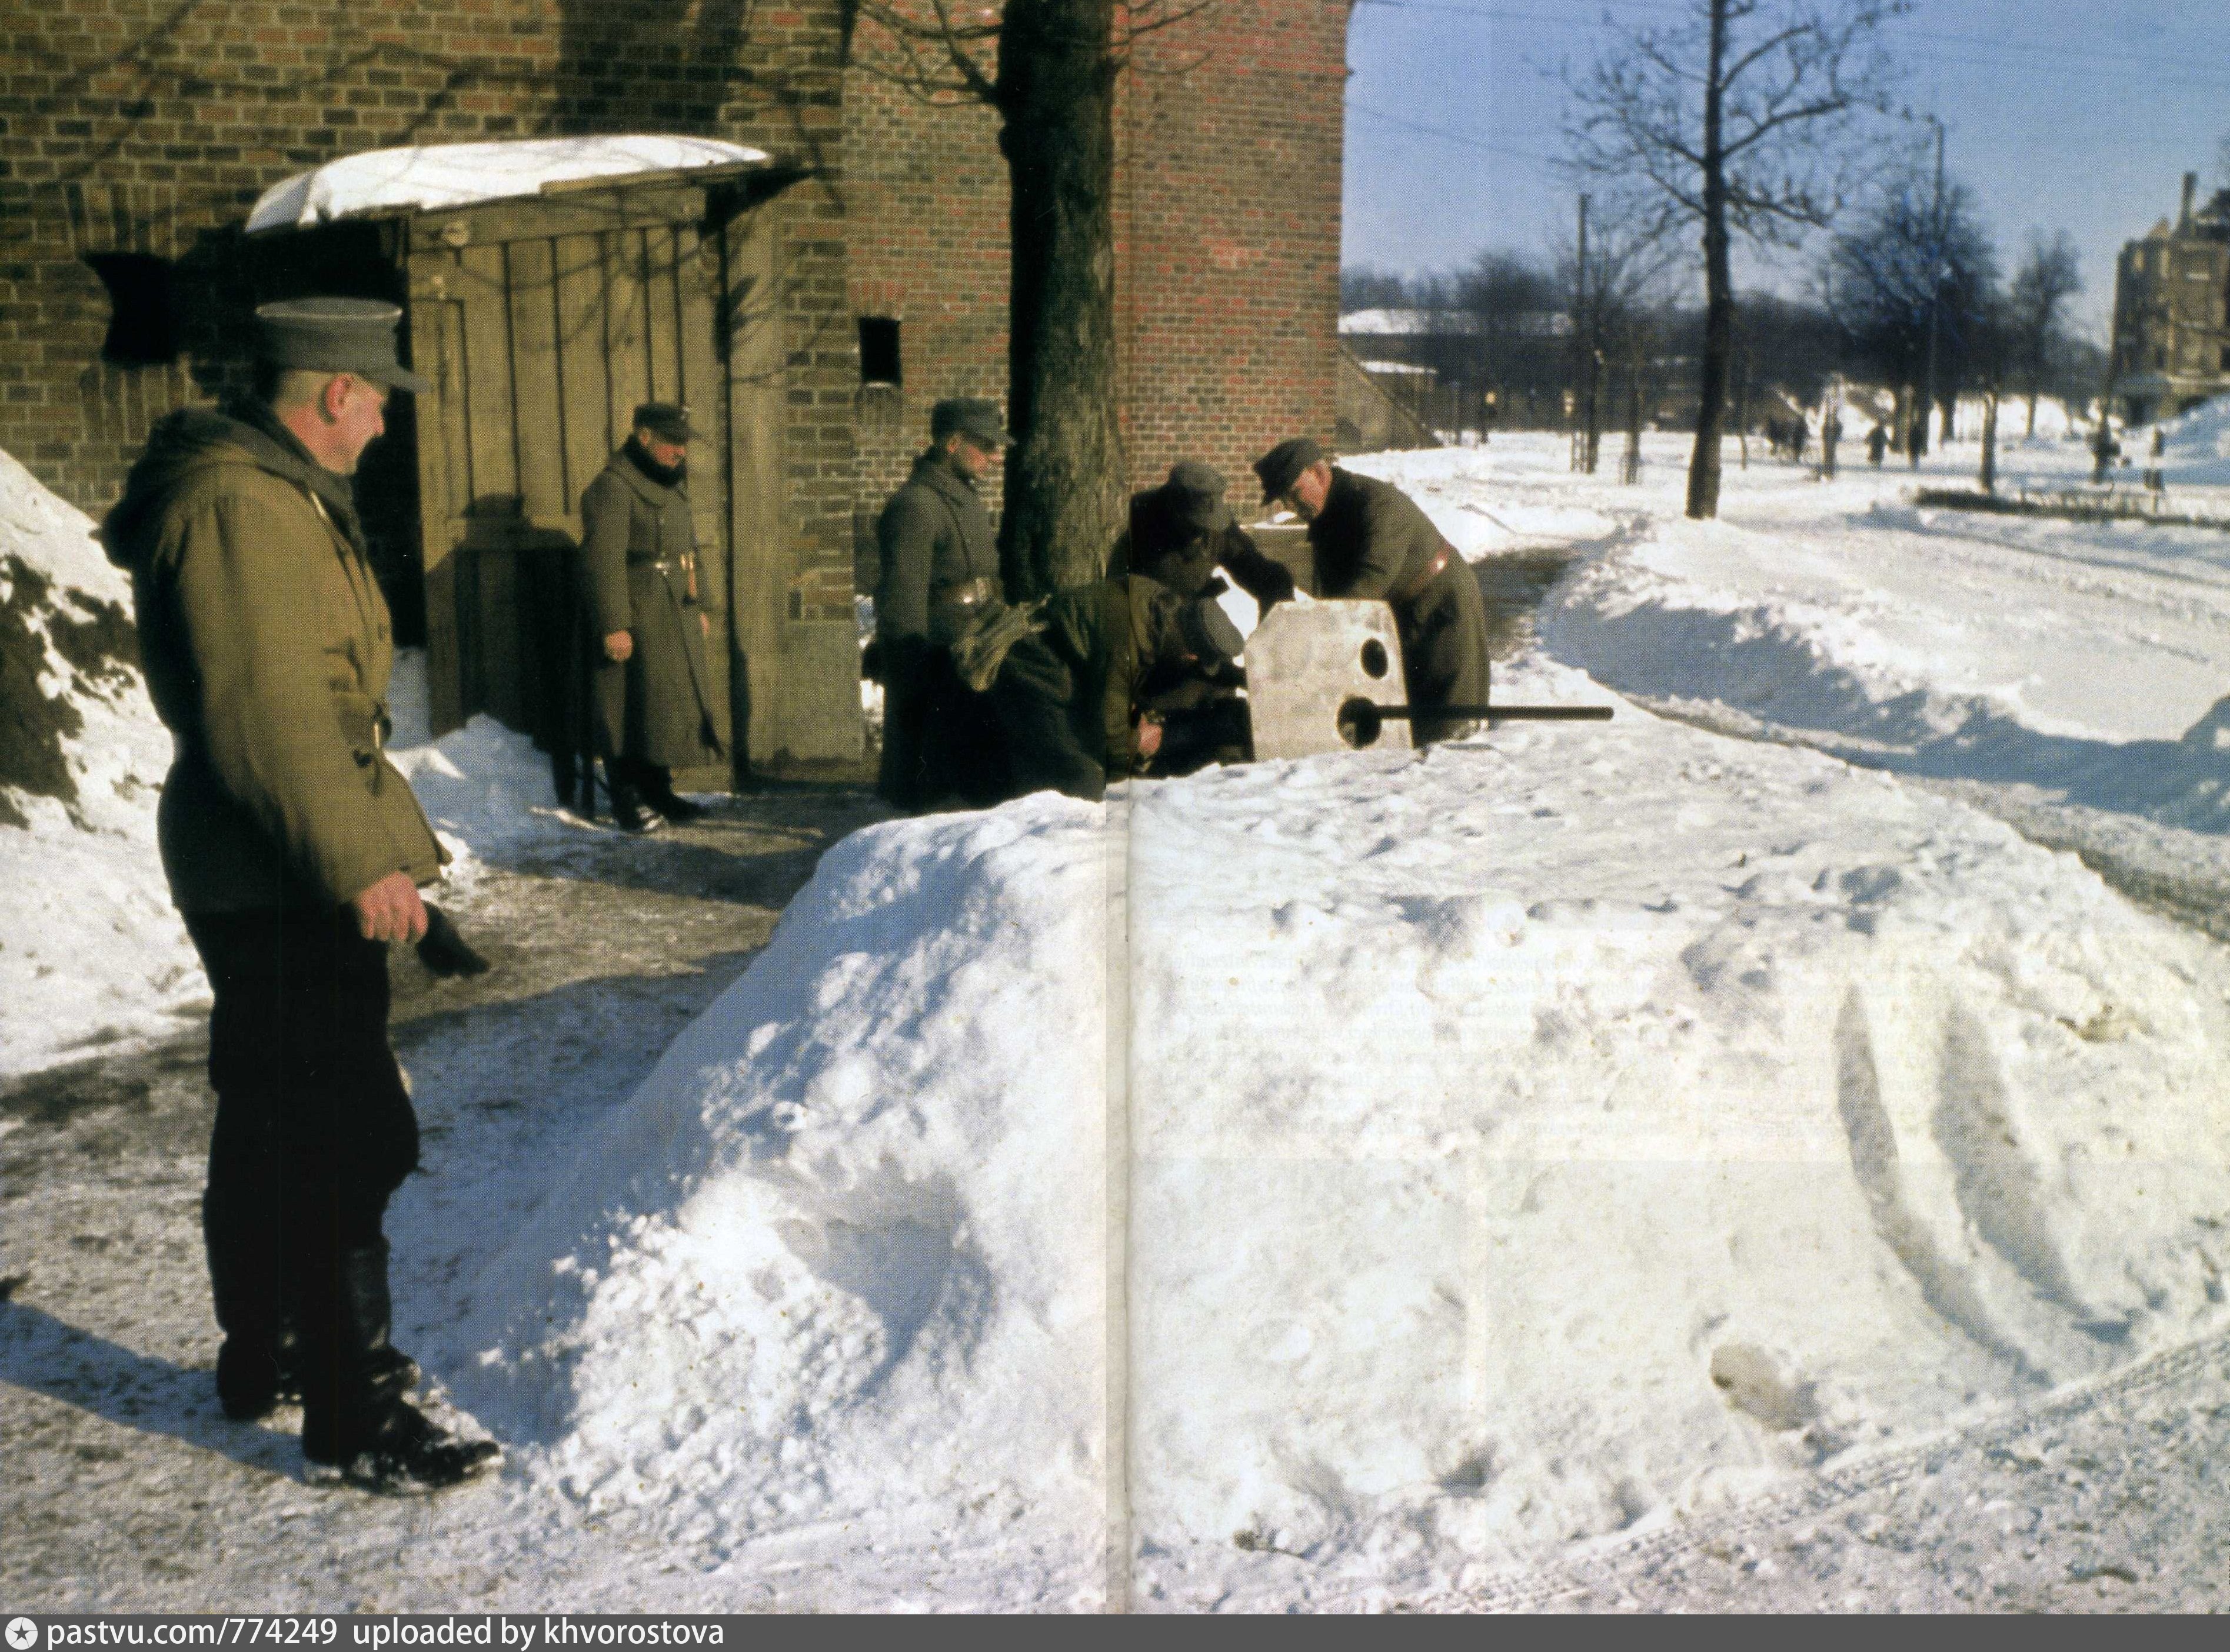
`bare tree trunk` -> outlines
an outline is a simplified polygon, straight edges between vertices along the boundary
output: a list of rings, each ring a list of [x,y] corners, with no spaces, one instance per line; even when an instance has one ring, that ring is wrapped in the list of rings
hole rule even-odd
[[[1004,119],[1000,139],[1011,182],[1009,420],[1019,439],[1006,479],[1000,560],[1009,596],[1017,600],[1097,579],[1120,526],[1119,496],[1124,473],[1115,400],[1113,177],[1114,0],[1008,0],[998,48],[998,104]]]
[[[1983,418],[1982,448],[1979,481],[1985,494],[1994,494],[1996,477],[1996,453],[1999,408],[1999,395],[1995,388],[1988,392]]]
[[[1709,55],[1705,85],[1703,143],[1703,196],[1706,290],[1706,307],[1697,434],[1689,473],[1685,512],[1692,519],[1716,517],[1720,490],[1722,436],[1732,339],[1733,309],[1722,118],[1728,0],[1711,0]]]

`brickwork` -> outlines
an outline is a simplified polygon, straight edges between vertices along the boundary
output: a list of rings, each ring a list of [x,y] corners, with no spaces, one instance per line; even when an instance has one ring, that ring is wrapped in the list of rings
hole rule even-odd
[[[257,194],[286,176],[341,155],[390,145],[583,132],[657,131],[715,135],[757,145],[815,170],[780,202],[790,415],[783,436],[798,566],[790,612],[803,620],[848,614],[855,362],[845,278],[841,0],[61,0],[48,7],[16,7],[0,102],[0,445],[81,508],[105,507],[154,417],[219,391],[248,307],[236,231]],[[111,305],[87,254],[147,253],[170,264],[181,312],[184,361],[134,368],[101,360]]]
[[[1156,482],[1178,458],[1203,458],[1227,472],[1242,505],[1247,462],[1280,436],[1306,433],[1330,443],[1335,427],[1338,261],[1348,0],[1220,0],[1196,16],[1144,37],[1119,92],[1115,208],[1120,411],[1131,486]],[[903,318],[904,384],[899,392],[863,388],[859,453],[862,525],[923,443],[929,405],[948,394],[1003,395],[1008,196],[994,114],[964,96],[925,103],[871,71],[895,61],[886,42],[863,22],[846,92],[854,312]]]
[[[393,145],[605,131],[704,132],[759,145],[812,170],[781,199],[790,415],[783,436],[798,560],[788,612],[807,620],[845,613],[857,533],[924,442],[928,405],[943,395],[1005,395],[1007,191],[994,114],[966,99],[931,107],[861,67],[873,47],[866,22],[848,69],[846,0],[59,0],[19,10],[0,93],[0,442],[65,498],[93,511],[106,506],[154,418],[221,390],[251,295],[241,280],[237,227],[258,193],[281,177],[340,155]],[[1243,485],[1247,460],[1279,435],[1333,435],[1346,0],[1220,0],[1199,16],[1144,40],[1118,110],[1117,219],[1120,404],[1132,485],[1156,480],[1177,457],[1208,458]],[[101,359],[112,306],[89,254],[149,254],[176,287],[184,357],[136,368]],[[901,384],[861,385],[856,323],[863,316],[900,323]]]
[[[1305,434],[1330,445],[1335,427],[1347,0],[1221,0],[1199,16],[1142,41],[1138,73],[1126,79],[1119,147],[1125,229],[1118,270],[1126,450],[1135,485],[1157,480],[1177,459],[1202,458],[1232,477],[1234,505],[1254,504],[1249,461],[1281,437]]]

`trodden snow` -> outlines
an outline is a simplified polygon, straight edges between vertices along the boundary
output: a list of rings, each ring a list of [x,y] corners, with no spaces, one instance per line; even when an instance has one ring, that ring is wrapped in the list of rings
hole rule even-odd
[[[2210,853],[2220,832],[2215,700],[2230,683],[2230,535],[1916,511],[1905,472],[1730,466],[1722,522],[1680,521],[1677,443],[1653,438],[1640,487],[1566,473],[1562,438],[1500,436],[1491,447],[1357,460],[1408,486],[1468,556],[1572,556],[1496,698],[1615,704],[1608,726],[1511,725],[1431,753],[1358,752],[1124,787],[1104,808],[1055,797],[865,829],[832,848],[753,965],[583,1139],[550,1141],[515,1171],[531,1215],[414,1351],[511,1450],[506,1473],[554,1527],[607,1523],[659,1541],[674,1565],[741,1580],[861,1540],[1018,1603],[1253,1606],[1448,1597],[1591,1540],[1731,1508],[2223,1331],[2230,955],[2001,819],[2047,808],[2079,848],[2140,829],[2153,853]],[[514,847],[536,760],[493,726],[410,762],[450,832],[493,860]],[[2008,450],[2009,472],[2068,483],[2087,456],[2063,442]]]

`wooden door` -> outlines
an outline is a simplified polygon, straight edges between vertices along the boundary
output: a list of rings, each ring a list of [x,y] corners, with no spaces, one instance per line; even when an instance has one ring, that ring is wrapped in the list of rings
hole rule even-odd
[[[578,659],[571,630],[570,556],[580,538],[580,495],[627,437],[633,408],[651,400],[686,402],[702,436],[692,447],[690,491],[699,549],[699,598],[715,628],[708,650],[717,716],[729,704],[730,421],[718,331],[723,278],[719,236],[706,235],[704,191],[666,187],[496,204],[414,220],[409,256],[414,363],[436,388],[421,402],[418,435],[431,714],[437,734],[483,710],[549,744],[564,737],[564,687]]]

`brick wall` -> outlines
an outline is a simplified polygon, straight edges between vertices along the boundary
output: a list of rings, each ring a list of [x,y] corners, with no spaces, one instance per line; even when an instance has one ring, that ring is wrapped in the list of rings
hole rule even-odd
[[[1179,458],[1205,458],[1232,478],[1234,501],[1252,504],[1247,462],[1282,436],[1305,433],[1330,443],[1334,432],[1347,0],[1219,0],[1196,16],[1144,38],[1119,93],[1116,200],[1118,339],[1129,485],[1150,485]],[[862,528],[924,442],[930,404],[950,394],[1005,395],[1007,190],[993,113],[965,97],[925,103],[871,71],[894,61],[886,40],[863,22],[845,93],[854,312],[901,318],[905,382],[897,392],[862,388],[859,459]]]
[[[258,193],[285,177],[344,154],[396,145],[596,132],[661,131],[722,136],[794,157],[821,174],[791,188],[780,202],[790,415],[783,436],[797,561],[795,614],[806,620],[848,617],[855,364],[845,275],[841,0],[60,0],[16,9],[0,100],[0,443],[55,491],[90,511],[107,505],[153,418],[222,389],[248,311],[237,258],[237,228]],[[87,254],[144,253],[162,260],[178,292],[184,358],[135,368],[101,360],[111,305]]]
[[[847,601],[854,537],[924,442],[929,404],[949,394],[1005,395],[1007,188],[992,112],[963,99],[931,107],[843,59],[844,0],[60,0],[15,20],[12,61],[0,85],[0,445],[82,508],[105,507],[154,418],[218,390],[244,319],[235,229],[257,193],[281,177],[341,154],[404,143],[643,129],[723,135],[796,157],[818,173],[783,199],[790,417],[784,450],[800,557],[796,614],[832,619]],[[1247,460],[1283,434],[1333,433],[1346,0],[1220,0],[1200,16],[1144,40],[1118,110],[1118,320],[1130,483],[1147,485],[1179,457],[1203,457],[1229,473],[1243,503]],[[179,287],[184,357],[143,368],[101,361],[111,305],[87,255],[120,251],[159,257]],[[863,315],[900,323],[901,386],[861,385],[855,323]],[[873,57],[872,26],[861,23],[857,61]]]
[[[1330,445],[1335,427],[1347,0],[1221,0],[1195,18],[1146,37],[1124,91],[1119,202],[1127,222],[1118,273],[1119,321],[1126,376],[1124,408],[1128,460],[1135,485],[1157,480],[1177,459],[1204,459],[1232,478],[1235,508],[1255,502],[1250,461],[1281,437],[1305,434]]]

